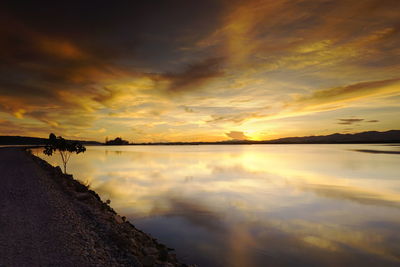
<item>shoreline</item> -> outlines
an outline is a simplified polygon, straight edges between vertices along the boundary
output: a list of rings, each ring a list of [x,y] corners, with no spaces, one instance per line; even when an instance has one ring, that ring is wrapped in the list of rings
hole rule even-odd
[[[238,139],[215,141],[179,141],[137,142],[139,143],[124,141],[121,137],[119,141],[112,143],[105,143],[97,141],[73,140],[69,140],[79,142],[85,145],[102,145],[117,146],[121,145],[144,146],[155,146],[160,145],[164,146],[173,145],[238,145],[261,144],[392,144],[400,144],[400,130],[393,130],[379,131],[372,130],[355,133],[333,133],[326,135],[291,136],[267,140]],[[47,139],[34,137],[12,136],[0,136],[0,144],[5,145],[13,143],[23,145],[44,145],[47,141]]]
[[[108,224],[108,230],[111,234],[116,242],[119,250],[124,250],[123,252],[129,254],[133,254],[144,267],[150,266],[165,267],[170,267],[174,266],[181,267],[189,267],[194,265],[183,264],[179,262],[175,253],[171,253],[175,249],[169,248],[159,242],[149,234],[138,229],[123,216],[119,214],[107,203],[102,201],[99,195],[93,190],[79,181],[73,178],[72,174],[64,174],[59,166],[55,167],[46,161],[26,151],[41,168],[53,175],[54,180],[58,182],[64,192],[71,195],[93,212],[97,218],[93,218],[95,221],[99,219]]]
[[[4,185],[1,189],[2,197],[0,220],[3,224],[3,233],[0,233],[0,266],[123,266],[146,267],[191,267],[179,262],[174,250],[162,244],[150,235],[138,229],[124,217],[120,215],[107,203],[103,202],[97,193],[68,174],[63,174],[59,166],[54,167],[44,160],[21,148],[2,148],[0,152],[0,168],[3,173],[2,181]]]

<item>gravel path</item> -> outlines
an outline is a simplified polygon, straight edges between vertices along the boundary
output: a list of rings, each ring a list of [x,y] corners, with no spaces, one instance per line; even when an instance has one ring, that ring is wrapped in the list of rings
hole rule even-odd
[[[3,148],[0,153],[0,266],[12,267],[33,266],[187,266],[178,264],[174,255],[169,255],[166,247],[157,243],[154,239],[133,227],[129,222],[123,222],[115,212],[100,200],[94,192],[85,190],[75,190],[83,187],[70,177],[62,174],[59,168],[55,168],[19,149]]]

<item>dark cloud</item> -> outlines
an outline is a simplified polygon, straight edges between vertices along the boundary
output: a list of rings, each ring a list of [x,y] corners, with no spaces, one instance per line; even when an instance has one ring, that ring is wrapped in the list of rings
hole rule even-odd
[[[171,82],[167,88],[168,92],[179,92],[188,90],[196,88],[205,84],[212,79],[218,77],[222,76],[224,73],[222,69],[223,58],[210,58],[205,60],[198,63],[188,65],[182,72],[177,73],[173,73],[162,75]]]
[[[221,233],[226,231],[225,227],[226,227],[219,213],[211,209],[207,206],[196,201],[179,197],[174,197],[168,196],[163,199],[163,203],[168,203],[170,209],[165,216],[177,216],[182,217],[189,221],[193,224],[203,227],[209,230]],[[158,212],[157,206],[152,212],[159,215],[159,210]]]
[[[340,123],[339,121],[338,124],[349,125],[359,122],[361,122],[365,120],[363,119],[359,119],[353,118],[355,119],[339,119]]]
[[[220,1],[193,1],[173,0],[168,2],[150,1],[121,1],[117,3],[111,3],[107,1],[88,2],[82,1],[72,1],[56,3],[52,1],[42,1],[40,5],[33,2],[20,3],[13,1],[3,1],[3,13],[7,14],[7,23],[29,25],[30,33],[40,33],[45,36],[50,36],[55,39],[62,39],[76,44],[80,49],[91,54],[97,59],[129,66],[142,65],[156,70],[165,69],[171,70],[176,59],[180,52],[177,48],[187,46],[211,31],[219,19],[222,6]],[[26,40],[27,30],[25,29],[24,36],[16,39]],[[207,20],[204,19],[204,14],[207,14]],[[131,62],[135,58],[135,63]]]
[[[156,83],[161,80],[160,87],[168,84],[167,91],[176,92],[203,85],[209,80],[222,74],[220,58],[198,59],[185,56],[185,51],[179,48],[189,46],[211,31],[219,18],[221,3],[217,1],[180,1],[174,0],[167,3],[157,2],[127,1],[111,4],[106,1],[90,2],[62,2],[44,1],[39,5],[33,2],[19,3],[12,1],[1,2],[0,23],[0,106],[3,111],[13,114],[23,109],[25,116],[50,122],[49,118],[63,117],[75,115],[80,110],[82,114],[93,112],[104,106],[109,107],[113,100],[122,94],[122,90],[104,86],[103,81],[117,81],[142,77],[147,77]],[[203,19],[203,13],[208,13],[208,20]],[[183,62],[177,62],[178,57],[185,58]],[[51,125],[59,124],[52,119]]]
[[[375,123],[380,121],[378,120],[367,120],[359,118],[350,118],[346,119],[338,119],[339,122],[336,124],[348,125],[352,125],[352,124],[364,122],[369,123]]]
[[[170,110],[192,105],[190,97],[197,97],[201,104],[196,103],[195,113],[189,115],[199,123],[204,123],[204,118],[211,117],[206,127],[212,127],[213,123],[243,123],[252,118],[262,117],[263,111],[253,112],[255,106],[262,106],[253,98],[278,99],[289,99],[293,91],[276,87],[273,81],[278,79],[293,84],[312,85],[308,95],[299,96],[282,109],[289,108],[292,113],[308,109],[314,111],[345,107],[344,103],[371,96],[393,95],[399,83],[398,74],[399,21],[398,14],[399,1],[385,0],[352,1],[346,0],[330,1],[265,1],[261,0],[235,1],[216,0],[124,1],[113,3],[106,1],[60,1],[23,2],[6,0],[0,2],[0,110],[21,119],[33,120],[54,127],[62,127],[66,123],[79,127],[90,127],[95,120],[106,114],[123,114],[128,119],[140,113],[143,119],[155,119],[168,105]],[[246,112],[211,111],[198,112],[207,98],[216,97],[213,101],[228,102],[227,109],[246,104],[235,99],[238,94],[249,94]],[[161,111],[147,112],[129,109],[131,103],[156,102]],[[163,117],[165,125],[174,120],[175,114]],[[272,91],[283,96],[278,98],[270,97]],[[329,88],[340,81],[345,86]]]
[[[92,99],[97,102],[107,106],[120,92],[117,91],[106,87],[103,87],[102,90],[98,91],[93,93],[93,95]]]
[[[185,112],[190,113],[194,113],[195,112],[193,108],[186,106],[182,106],[182,108],[183,108]]]

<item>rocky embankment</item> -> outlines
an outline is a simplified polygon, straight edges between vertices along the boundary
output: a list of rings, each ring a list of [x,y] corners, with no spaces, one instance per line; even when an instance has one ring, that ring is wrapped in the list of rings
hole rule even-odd
[[[0,224],[5,232],[0,233],[0,266],[134,266],[183,267],[188,265],[179,263],[173,250],[160,243],[149,235],[139,230],[124,218],[119,215],[93,191],[89,189],[70,175],[63,174],[60,168],[51,166],[46,161],[22,151],[12,151],[11,159],[1,150],[0,157],[8,159],[0,164],[0,169],[3,173],[1,178],[4,185],[0,190],[4,196],[0,196],[0,212],[1,210]],[[14,164],[18,158],[23,158],[24,164]],[[10,168],[13,164],[21,169]],[[17,217],[10,218],[10,214]]]

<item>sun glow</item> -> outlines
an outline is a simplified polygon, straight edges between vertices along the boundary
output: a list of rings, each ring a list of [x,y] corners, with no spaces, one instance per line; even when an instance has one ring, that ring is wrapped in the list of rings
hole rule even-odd
[[[390,1],[393,5],[383,5],[378,0],[364,1],[305,1],[306,5],[299,5],[292,1],[249,0],[245,1],[207,1],[183,1],[185,8],[174,8],[166,12],[162,6],[154,3],[152,10],[161,23],[148,23],[148,9],[142,5],[128,6],[113,13],[98,6],[93,9],[89,19],[68,13],[68,1],[55,9],[67,13],[56,16],[47,9],[26,4],[23,17],[16,7],[5,8],[0,29],[4,42],[0,42],[1,62],[6,62],[4,76],[0,81],[0,130],[3,134],[46,136],[52,131],[68,138],[82,138],[103,141],[106,136],[122,136],[126,140],[138,142],[253,140],[261,140],[290,136],[319,135],[340,132],[384,131],[399,128],[400,104],[398,49],[400,41],[397,34],[399,1]],[[350,119],[353,115],[361,120],[357,123],[341,124],[340,119]],[[123,13],[131,8],[139,12],[134,16]],[[96,23],[103,26],[100,32],[91,30]],[[99,19],[106,13],[110,15],[110,20]]]

